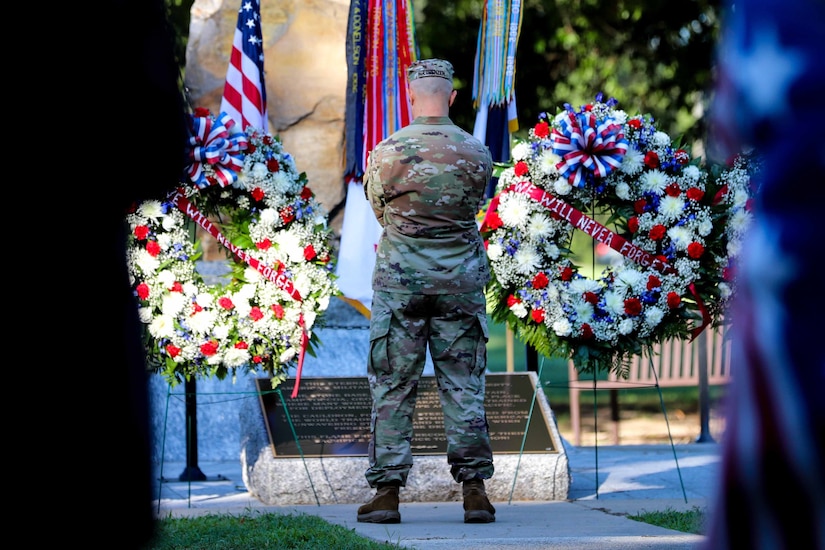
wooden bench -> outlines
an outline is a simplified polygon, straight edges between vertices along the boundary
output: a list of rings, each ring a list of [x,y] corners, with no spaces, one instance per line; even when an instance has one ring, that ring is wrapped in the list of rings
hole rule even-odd
[[[707,328],[692,343],[685,340],[671,340],[654,346],[652,359],[645,354],[632,358],[627,379],[619,379],[613,371],[604,379],[581,378],[572,361],[568,363],[570,413],[574,443],[581,446],[581,420],[580,395],[582,391],[611,390],[664,387],[695,387],[699,390],[700,413],[706,416],[700,420],[706,426],[708,406],[708,387],[726,384],[731,380],[730,365],[730,340],[727,336],[727,325],[714,328]],[[614,411],[612,426],[612,444],[620,444],[618,413]]]

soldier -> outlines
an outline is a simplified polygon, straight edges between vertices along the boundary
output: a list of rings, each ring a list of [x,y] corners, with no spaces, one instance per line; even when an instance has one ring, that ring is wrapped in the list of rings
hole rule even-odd
[[[370,327],[370,350],[367,367],[373,401],[367,482],[377,490],[375,497],[358,509],[358,522],[399,523],[399,488],[405,486],[412,464],[413,417],[419,380],[424,369],[428,346],[444,415],[449,470],[456,482],[462,483],[466,524],[495,522],[495,510],[488,500],[483,482],[495,473],[484,403],[488,331],[484,288],[490,277],[486,253],[476,220],[494,166],[487,146],[453,123],[448,114],[457,94],[452,85],[453,67],[447,60],[429,59],[411,63],[407,73],[413,121],[377,145],[370,153],[365,175],[365,193],[383,230],[378,246],[372,284],[373,292]]]

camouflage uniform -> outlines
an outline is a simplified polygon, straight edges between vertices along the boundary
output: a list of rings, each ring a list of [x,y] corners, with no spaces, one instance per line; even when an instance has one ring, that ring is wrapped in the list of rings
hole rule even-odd
[[[423,371],[429,346],[444,416],[448,460],[454,480],[489,479],[494,470],[484,402],[486,365],[487,321],[484,288],[490,277],[487,258],[476,220],[493,169],[492,158],[486,146],[445,117],[420,117],[377,145],[370,154],[365,176],[365,193],[384,232],[379,240],[373,283],[368,372],[373,401],[369,466],[366,477],[371,487],[394,482],[404,486],[412,465],[413,416],[419,379]]]

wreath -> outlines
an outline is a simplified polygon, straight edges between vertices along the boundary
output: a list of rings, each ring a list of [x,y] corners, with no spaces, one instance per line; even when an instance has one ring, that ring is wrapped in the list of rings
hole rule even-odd
[[[165,199],[142,201],[125,217],[128,225],[127,261],[131,284],[136,297],[150,369],[163,375],[172,386],[193,376],[223,378],[240,370],[267,373],[275,387],[286,379],[289,369],[297,367],[298,379],[305,352],[311,353],[318,340],[311,330],[319,323],[331,297],[338,294],[331,254],[332,232],[327,223],[326,213],[307,185],[306,175],[297,171],[293,158],[284,150],[279,139],[249,126],[244,133],[237,131],[234,121],[223,112],[216,118],[204,109],[196,109],[190,120],[190,152],[184,183]],[[199,242],[194,239],[197,224],[225,247],[231,268],[226,284],[207,285],[195,265],[202,255]]]
[[[525,141],[516,142],[512,150],[513,165],[500,172],[495,195],[482,214],[482,230],[493,277],[487,288],[489,312],[494,319],[512,326],[517,337],[544,355],[570,357],[581,372],[612,370],[625,377],[629,359],[658,342],[671,338],[693,338],[706,327],[723,323],[723,314],[735,288],[734,263],[751,216],[751,176],[757,167],[753,155],[740,155],[728,166],[706,169],[682,147],[658,129],[650,115],[630,115],[618,109],[615,98],[603,103],[602,96],[575,111],[569,104],[551,120],[544,112]],[[583,261],[572,244],[575,230],[586,233],[590,259]]]

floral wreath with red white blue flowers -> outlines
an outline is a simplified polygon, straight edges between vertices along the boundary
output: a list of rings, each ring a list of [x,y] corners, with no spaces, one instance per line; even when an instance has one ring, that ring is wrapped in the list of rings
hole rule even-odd
[[[707,326],[718,326],[735,288],[734,263],[750,220],[753,191],[750,181],[758,163],[753,155],[739,155],[729,166],[704,168],[665,133],[658,130],[650,115],[629,115],[618,108],[615,98],[603,103],[602,96],[575,111],[569,104],[551,120],[545,113],[530,131],[528,140],[515,143],[512,150],[513,165],[501,171],[495,195],[483,213],[481,226],[493,277],[487,288],[489,314],[496,320],[510,325],[518,338],[548,357],[570,357],[580,372],[613,371],[625,377],[629,358],[668,338],[693,338]],[[592,238],[590,268],[578,265],[571,239],[577,229]],[[609,260],[600,275],[596,276],[596,250]]]
[[[234,121],[223,112],[217,117],[198,107],[190,117],[190,139],[189,160],[184,179],[177,190],[163,199],[142,201],[125,217],[128,227],[127,264],[138,307],[150,369],[163,375],[172,386],[194,376],[223,378],[240,370],[267,374],[274,388],[286,379],[290,368],[297,368],[295,393],[305,352],[312,353],[317,340],[311,329],[319,324],[332,296],[338,295],[331,252],[332,236],[325,210],[308,187],[306,175],[297,171],[294,160],[283,148],[279,139],[253,127],[238,131]],[[201,256],[200,243],[193,238],[198,225],[226,248],[232,271],[226,284],[207,285],[195,265]]]

